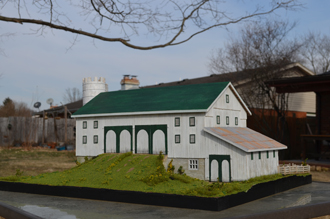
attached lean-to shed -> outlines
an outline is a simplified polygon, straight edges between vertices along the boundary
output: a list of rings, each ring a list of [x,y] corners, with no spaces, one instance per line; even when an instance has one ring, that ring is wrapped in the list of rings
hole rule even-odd
[[[104,153],[122,153],[127,152],[157,154],[161,151],[168,156],[165,165],[172,159],[177,170],[181,165],[188,175],[205,180],[215,180],[219,177],[220,181],[241,180],[246,180],[252,177],[277,173],[278,151],[287,147],[246,127],[247,115],[251,113],[230,82],[215,83],[187,85],[171,87],[161,87],[109,92],[101,93],[72,115],[76,118],[77,135],[76,146],[76,154],[79,160],[86,156],[91,157]]]

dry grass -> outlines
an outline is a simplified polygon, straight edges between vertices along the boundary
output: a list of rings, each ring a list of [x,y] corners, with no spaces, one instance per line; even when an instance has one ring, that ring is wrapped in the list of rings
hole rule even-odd
[[[76,166],[76,159],[74,151],[56,151],[55,149],[31,148],[8,148],[0,147],[0,177],[4,177],[12,175],[15,175],[17,170],[23,171],[23,175],[28,175],[33,176],[44,173],[57,171],[61,171],[69,169]]]
[[[330,171],[319,171],[321,172],[315,171],[311,171],[312,176],[312,180],[314,181],[321,182],[330,182]]]

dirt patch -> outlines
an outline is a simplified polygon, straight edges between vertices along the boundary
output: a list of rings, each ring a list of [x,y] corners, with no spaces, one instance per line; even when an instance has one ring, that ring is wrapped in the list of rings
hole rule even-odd
[[[134,167],[130,168],[127,172],[128,173],[132,171],[133,169],[134,171]]]
[[[325,171],[321,172],[315,171],[311,171],[312,177],[312,181],[323,182],[330,182],[330,171],[326,171],[325,173]]]
[[[27,150],[24,148],[0,148],[0,177],[4,177],[16,174],[17,170],[23,171],[23,175],[37,175],[42,173],[58,171],[62,171],[76,166],[76,159],[74,151],[59,151],[52,149],[34,148]]]

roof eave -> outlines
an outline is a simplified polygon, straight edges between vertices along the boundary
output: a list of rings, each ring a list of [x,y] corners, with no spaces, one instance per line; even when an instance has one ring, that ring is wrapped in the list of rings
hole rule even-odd
[[[227,139],[210,131],[205,128],[203,130],[208,133],[230,144],[231,144],[245,152],[249,153],[250,152],[268,151],[273,150],[280,150],[287,149],[287,147],[286,146],[282,147],[272,148],[254,149],[247,149]]]
[[[91,114],[73,115],[70,117],[74,118],[78,118],[95,117],[103,117],[122,116],[127,116],[142,115],[146,115],[165,114],[171,114],[190,113],[204,113],[208,110],[204,109],[201,109],[197,110],[177,110],[159,111],[154,111],[136,112],[118,113],[107,113]]]

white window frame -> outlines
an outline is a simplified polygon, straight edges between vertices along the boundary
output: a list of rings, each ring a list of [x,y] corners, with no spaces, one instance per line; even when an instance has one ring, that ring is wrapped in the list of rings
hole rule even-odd
[[[175,117],[175,125],[174,123],[175,127],[180,127],[180,117]]]
[[[181,142],[180,141],[180,137],[181,139],[180,135],[175,135],[175,142],[176,144],[180,144]]]
[[[229,94],[226,94],[226,103],[229,103]]]
[[[83,129],[87,129],[87,121],[83,121],[83,126],[82,124],[83,128]]]
[[[98,129],[98,121],[94,121],[93,124],[94,129]]]
[[[190,134],[189,136],[189,140],[190,144],[195,144],[196,142],[196,135],[194,134]],[[193,140],[193,141],[192,142],[192,140]]]
[[[198,170],[198,166],[199,164],[198,159],[189,159],[188,162],[188,169],[191,170]]]
[[[98,135],[94,135],[93,138],[93,142],[94,144],[98,144]]]
[[[189,125],[190,127],[194,127],[196,123],[194,122],[196,122],[195,117],[189,117]]]
[[[220,115],[217,115],[216,118],[216,122],[219,126],[220,122]]]

